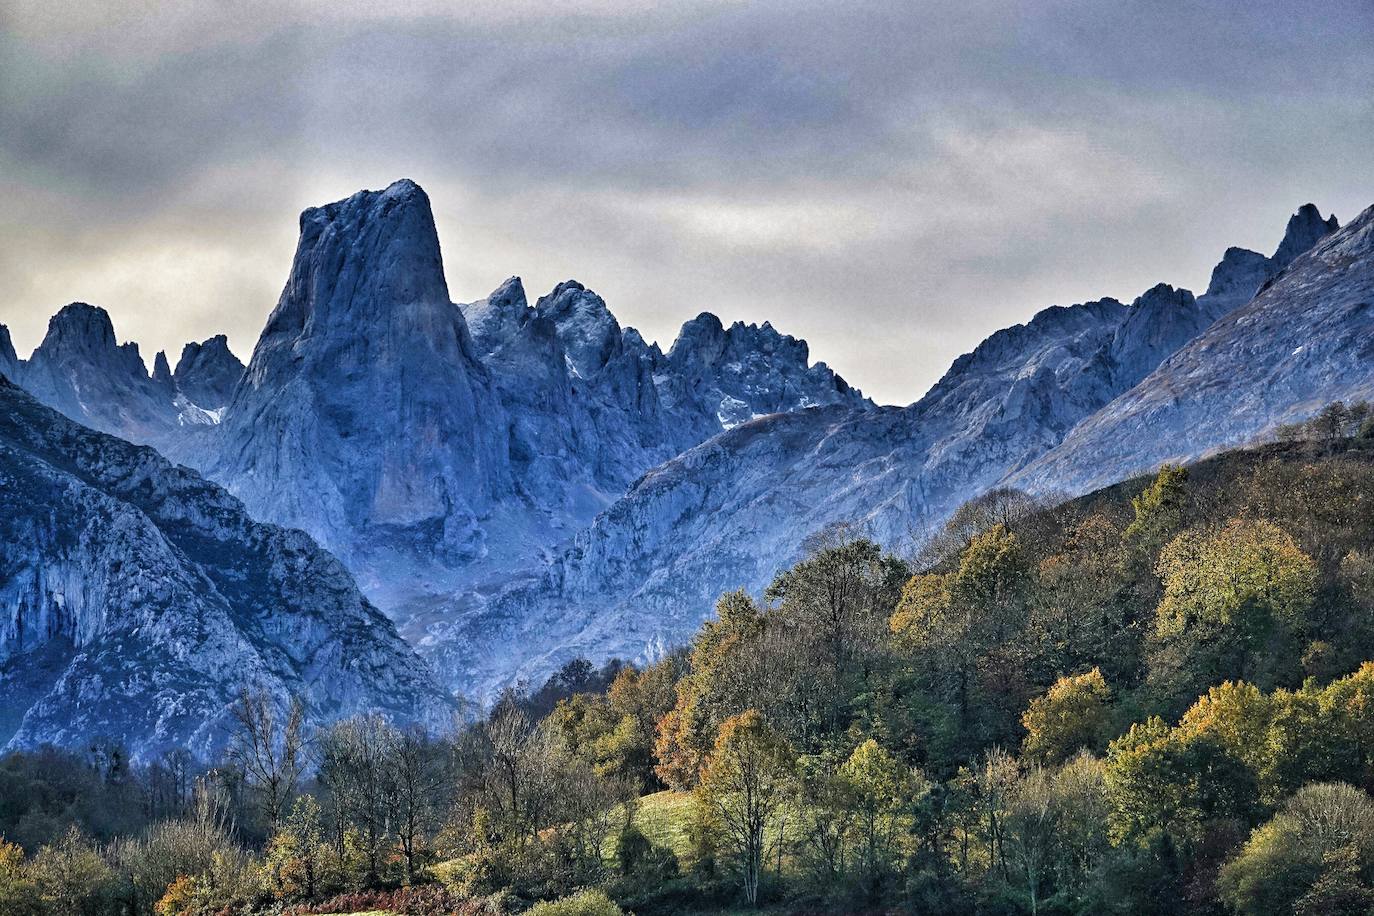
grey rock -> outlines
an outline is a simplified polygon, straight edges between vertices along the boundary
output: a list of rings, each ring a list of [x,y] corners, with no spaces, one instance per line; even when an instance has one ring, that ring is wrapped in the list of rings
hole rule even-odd
[[[445,725],[455,710],[451,700],[382,614],[364,599],[344,567],[303,533],[252,521],[235,498],[186,468],[173,466],[153,450],[87,429],[62,417],[6,381],[0,380],[0,606],[0,744],[14,749],[47,743],[75,748],[103,736],[120,742],[138,759],[148,759],[171,747],[186,747],[206,758],[221,749],[230,735],[231,707],[241,689],[264,689],[278,699],[300,696],[315,726],[367,709],[433,728]]]
[[[244,364],[229,350],[226,335],[220,334],[199,343],[192,342],[185,344],[173,374],[176,389],[195,405],[209,412],[226,407],[245,371]]]
[[[971,353],[959,358],[928,394],[910,408],[855,411],[836,407],[764,417],[735,427],[649,472],[542,568],[450,616],[430,655],[440,669],[487,696],[516,677],[537,682],[570,657],[647,659],[689,638],[721,592],[740,586],[757,592],[796,558],[806,536],[840,524],[898,549],[916,544],[962,502],[995,485],[1026,482],[1021,473],[1163,364],[1247,296],[1247,286],[1264,284],[1276,270],[1270,259],[1231,250],[1218,266],[1209,293],[1200,298],[1161,283],[1127,306],[1111,299],[1042,311],[1026,324],[995,333]],[[1106,483],[1129,474],[1137,435],[1117,436],[1118,451],[1088,462]],[[720,351],[719,332],[704,320],[691,328],[687,341],[707,358]],[[1075,488],[1073,477],[1050,472],[1035,481],[1041,491]],[[1184,429],[1146,432],[1153,443],[1188,437]],[[1302,259],[1270,289],[1287,285]],[[1213,410],[1225,411],[1225,400],[1209,399]],[[487,648],[519,645],[518,653]]]

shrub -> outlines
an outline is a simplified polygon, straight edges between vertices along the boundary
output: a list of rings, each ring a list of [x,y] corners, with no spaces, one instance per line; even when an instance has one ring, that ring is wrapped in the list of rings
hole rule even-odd
[[[527,916],[626,916],[623,910],[600,889],[586,889],[571,896],[552,901],[541,902],[530,909]]]
[[[345,893],[314,904],[305,904],[287,908],[283,912],[283,916],[312,916],[316,914],[353,913],[378,911],[405,916],[498,916],[499,910],[487,900],[459,898],[440,885],[419,885],[390,890],[366,890]]]

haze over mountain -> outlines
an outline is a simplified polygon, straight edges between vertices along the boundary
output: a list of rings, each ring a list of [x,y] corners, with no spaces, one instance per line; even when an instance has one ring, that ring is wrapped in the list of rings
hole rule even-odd
[[[1216,429],[1228,441],[1247,438],[1318,403],[1367,391],[1369,373],[1356,350],[1371,259],[1361,240],[1368,213],[1344,230],[1309,204],[1296,211],[1272,256],[1233,247],[1224,253],[1203,296],[1160,283],[1127,304],[1111,299],[1045,309],[1025,324],[994,333],[909,408],[876,408],[823,364],[811,364],[807,345],[764,324],[725,326],[708,312],[686,323],[667,354],[621,324],[598,294],[569,279],[531,305],[518,276],[475,303],[451,303],[429,198],[411,181],[305,211],[291,274],[245,371],[218,338],[187,348],[173,373],[162,358],[149,376],[133,344],[118,345],[103,311],[78,304],[63,310],[33,358],[20,362],[0,337],[0,363],[46,402],[85,424],[154,445],[226,486],[256,518],[303,529],[344,560],[363,588],[452,689],[484,698],[519,676],[537,680],[574,655],[646,659],[684,640],[730,588],[759,589],[796,557],[806,537],[841,524],[896,548],[910,547],[968,498],[1009,480],[1047,491],[1076,490],[1138,471],[1155,456],[1192,457],[1215,445],[1178,422],[1134,427],[1151,449],[1079,451],[1076,445],[1148,389],[1170,390],[1179,383],[1152,381],[1231,326],[1237,352],[1278,366],[1272,347],[1305,334],[1322,343],[1315,369],[1253,396],[1239,390],[1207,401],[1218,412],[1234,397],[1249,407]],[[1277,314],[1288,306],[1311,318],[1280,335],[1240,317],[1259,307]],[[1230,357],[1217,377],[1240,389],[1253,382]]]

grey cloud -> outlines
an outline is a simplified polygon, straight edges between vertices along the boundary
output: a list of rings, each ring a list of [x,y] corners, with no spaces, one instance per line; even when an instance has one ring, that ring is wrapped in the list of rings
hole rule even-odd
[[[1372,200],[1365,160],[1374,129],[1374,12],[1364,0],[1340,0],[1305,9],[1266,0],[1254,3],[1036,3],[699,3],[663,12],[645,4],[484,5],[449,14],[440,3],[411,16],[380,3],[343,8],[304,2],[257,6],[257,27],[178,6],[149,21],[117,10],[96,24],[20,2],[0,29],[0,189],[12,205],[0,210],[0,318],[31,346],[48,314],[69,297],[99,300],[146,353],[226,329],[245,356],[285,274],[297,210],[408,174],[431,190],[455,297],[476,298],[512,272],[536,289],[574,275],[601,291],[624,321],[663,339],[700,309],[776,325],[811,340],[814,353],[883,401],[908,403],[983,335],[1051,303],[1136,294],[1159,279],[1197,286],[1228,243],[1271,249],[1289,211],[1309,199],[1345,218]]]

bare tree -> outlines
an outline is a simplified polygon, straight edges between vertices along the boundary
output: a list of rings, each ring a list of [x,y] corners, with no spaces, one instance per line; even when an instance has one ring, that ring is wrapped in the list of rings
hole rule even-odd
[[[441,750],[422,729],[417,726],[395,734],[390,749],[396,832],[405,859],[406,879],[408,883],[415,879],[418,848],[438,811],[438,794],[445,781]]]
[[[264,692],[245,689],[233,710],[239,728],[230,746],[229,757],[243,772],[247,782],[260,792],[262,812],[270,828],[276,828],[280,823],[307,763],[307,754],[303,705],[298,698],[293,698],[284,716],[272,698]]]
[[[320,781],[328,790],[334,802],[341,832],[345,823],[355,828],[363,844],[368,863],[368,880],[375,882],[379,874],[379,862],[385,841],[391,833],[394,815],[395,775],[392,764],[400,733],[379,713],[367,713],[336,723],[325,732],[320,743]]]
[[[999,487],[987,491],[965,502],[956,510],[939,530],[924,541],[913,561],[917,569],[934,569],[948,564],[957,559],[977,536],[999,524],[1011,532],[1018,532],[1030,518],[1066,499],[1065,495],[1050,493],[1033,495],[1013,488]]]

